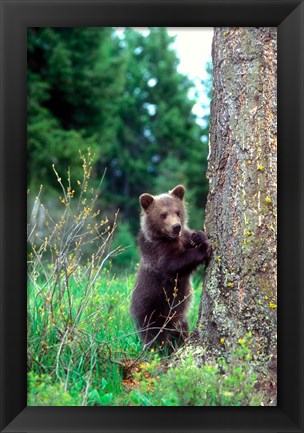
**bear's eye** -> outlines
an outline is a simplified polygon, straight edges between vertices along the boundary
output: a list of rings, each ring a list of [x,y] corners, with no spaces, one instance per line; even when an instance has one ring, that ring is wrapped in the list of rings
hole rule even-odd
[[[166,218],[168,215],[168,213],[164,212],[160,214],[160,216],[162,219],[166,219]]]
[[[176,214],[179,218],[180,216],[180,211],[176,211]]]

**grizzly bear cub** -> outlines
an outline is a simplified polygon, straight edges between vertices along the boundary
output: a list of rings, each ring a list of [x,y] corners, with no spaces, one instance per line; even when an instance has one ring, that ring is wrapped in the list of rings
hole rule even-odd
[[[140,264],[132,297],[131,308],[131,314],[138,328],[139,334],[146,347],[161,346],[173,349],[176,345],[180,345],[188,335],[188,325],[186,317],[187,308],[189,304],[191,292],[190,275],[200,264],[208,264],[211,253],[211,247],[204,232],[190,230],[187,226],[187,217],[184,199],[185,189],[181,184],[168,193],[155,196],[146,193],[141,195],[139,199],[142,210],[141,219],[141,229],[139,235],[139,244],[141,255]]]

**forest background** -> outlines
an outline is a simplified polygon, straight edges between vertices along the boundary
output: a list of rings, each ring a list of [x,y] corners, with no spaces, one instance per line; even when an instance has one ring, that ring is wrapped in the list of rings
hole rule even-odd
[[[117,273],[134,268],[138,260],[136,237],[139,227],[139,195],[144,192],[155,194],[165,192],[182,182],[186,187],[189,206],[190,226],[197,229],[202,228],[208,187],[206,175],[208,148],[209,107],[212,85],[212,64],[201,65],[203,75],[206,67],[207,77],[200,85],[205,99],[205,113],[199,117],[193,108],[197,102],[204,104],[192,80],[178,71],[179,59],[173,45],[174,39],[165,28],[151,28],[144,32],[131,28],[119,30],[112,28],[29,28],[28,35],[28,207],[30,213],[39,188],[43,185],[41,198],[55,219],[60,217],[61,209],[58,180],[52,168],[53,164],[63,183],[67,183],[68,171],[73,190],[79,195],[82,175],[82,164],[79,152],[83,154],[90,148],[91,155],[95,155],[91,175],[92,186],[95,190],[103,177],[96,206],[109,221],[113,222],[115,213],[119,210],[118,223],[113,238],[114,246],[121,245],[127,248],[113,259],[112,265]],[[44,212],[40,207],[38,220],[38,235],[42,240],[47,235]],[[94,249],[93,245],[84,251],[90,255]]]

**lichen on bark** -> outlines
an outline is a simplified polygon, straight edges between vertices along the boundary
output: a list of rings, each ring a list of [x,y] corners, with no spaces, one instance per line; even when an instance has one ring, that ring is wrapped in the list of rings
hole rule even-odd
[[[208,164],[209,192],[206,209],[205,229],[212,241],[213,255],[207,270],[200,308],[198,325],[193,337],[204,348],[207,360],[223,356],[229,359],[229,350],[249,331],[252,335],[254,343],[253,351],[257,369],[266,372],[268,364],[276,357],[277,255],[276,243],[277,225],[277,34],[276,28],[215,28],[212,53],[214,71],[209,144],[210,148]]]

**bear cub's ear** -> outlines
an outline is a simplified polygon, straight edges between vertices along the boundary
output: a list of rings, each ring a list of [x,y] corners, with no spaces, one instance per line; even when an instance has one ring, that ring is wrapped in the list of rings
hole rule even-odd
[[[185,187],[183,185],[179,185],[174,188],[174,189],[170,191],[170,194],[180,199],[180,200],[184,200],[183,199],[185,192]]]
[[[141,207],[145,210],[149,209],[148,208],[154,200],[154,197],[151,195],[147,193],[143,193],[139,198],[140,203]]]

